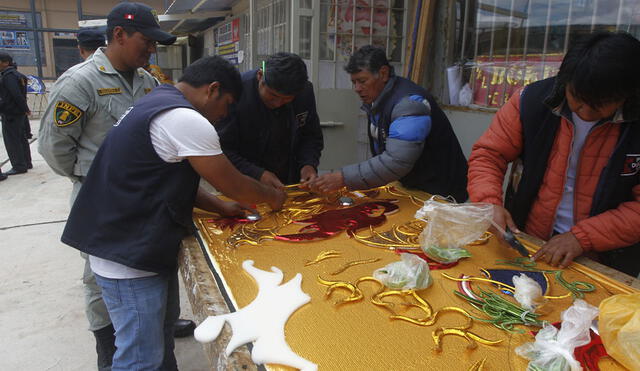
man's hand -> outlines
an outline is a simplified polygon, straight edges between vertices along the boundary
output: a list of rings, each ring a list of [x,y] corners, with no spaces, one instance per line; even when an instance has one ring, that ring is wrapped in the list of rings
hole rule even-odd
[[[310,165],[306,165],[301,168],[300,173],[300,182],[304,187],[309,182],[317,178],[317,173],[314,167]]]
[[[276,189],[282,190],[284,189],[284,185],[278,178],[275,174],[269,171],[265,170],[260,178],[260,182],[264,184],[272,187]]]
[[[337,191],[345,186],[343,176],[341,171],[338,171],[326,174],[317,177],[311,181],[306,183],[306,186],[310,188],[311,191],[318,193],[328,193]]]
[[[286,193],[281,189],[272,188],[271,190],[273,194],[268,203],[272,210],[276,211],[281,209],[287,197]]]
[[[244,216],[246,211],[252,214],[256,214],[257,212],[256,210],[244,204],[233,201],[221,201],[218,207],[218,213],[224,216]]]
[[[545,256],[545,261],[552,266],[558,266],[559,263],[561,268],[566,268],[573,260],[584,252],[579,242],[571,232],[566,232],[553,237],[539,250],[530,259],[534,261]]]
[[[512,218],[508,210],[502,206],[494,205],[493,210],[493,222],[499,226],[504,230],[508,227],[512,231],[515,233],[519,233],[520,232]],[[496,228],[492,226],[491,229],[496,234],[502,238],[502,231],[496,232]]]

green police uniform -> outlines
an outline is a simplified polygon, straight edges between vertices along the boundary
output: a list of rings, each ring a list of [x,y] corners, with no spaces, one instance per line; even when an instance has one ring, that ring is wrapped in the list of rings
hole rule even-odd
[[[41,121],[38,150],[48,164],[56,173],[70,178],[74,184],[71,199],[72,205],[80,189],[83,177],[87,175],[92,162],[107,133],[117,121],[134,102],[158,85],[158,81],[142,68],[138,68],[133,75],[133,84],[129,85],[123,76],[114,69],[104,52],[104,48],[100,48],[84,62],[70,68],[58,79],[49,95],[49,105]],[[108,326],[111,322],[102,298],[101,292],[86,258],[83,279],[85,291],[86,312],[92,332]]]

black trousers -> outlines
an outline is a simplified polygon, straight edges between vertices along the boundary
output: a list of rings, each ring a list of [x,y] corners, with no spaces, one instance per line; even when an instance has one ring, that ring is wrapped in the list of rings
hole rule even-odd
[[[13,169],[17,171],[26,171],[31,165],[31,154],[26,133],[26,125],[28,122],[28,118],[25,114],[17,115],[2,114],[2,133],[6,150]]]

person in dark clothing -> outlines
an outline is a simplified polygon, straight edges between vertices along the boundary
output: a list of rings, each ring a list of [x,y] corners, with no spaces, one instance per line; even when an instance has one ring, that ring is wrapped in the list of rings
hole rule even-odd
[[[18,72],[11,56],[5,53],[0,53],[0,113],[2,117],[2,131],[5,145],[12,167],[5,175],[12,175],[26,173],[28,169],[32,168],[31,155],[28,140],[28,131],[26,126],[30,112],[27,102],[27,78],[22,74]]]
[[[282,188],[284,184],[291,184],[313,180],[317,175],[317,168],[323,145],[323,138],[316,109],[313,85],[309,82],[305,63],[299,56],[289,53],[278,53],[268,57],[261,69],[249,71],[242,75],[244,93],[228,119],[218,124],[221,144],[225,154],[241,172],[275,188]]]
[[[99,48],[105,46],[105,41],[106,41],[104,32],[99,31],[94,29],[85,29],[79,31],[77,35],[78,49],[80,55],[84,61],[89,57]]]
[[[403,186],[445,196],[452,195],[458,203],[467,200],[466,183],[467,164],[460,145],[446,116],[429,93],[423,88],[404,78],[395,75],[393,68],[389,63],[383,49],[369,45],[361,48],[352,55],[345,69],[350,74],[354,89],[363,102],[362,109],[367,113],[369,124],[369,138],[372,158],[363,162],[346,166],[342,170],[323,175],[308,184],[313,191],[325,193],[336,191],[345,186],[352,190],[378,187],[393,181],[399,180]]]

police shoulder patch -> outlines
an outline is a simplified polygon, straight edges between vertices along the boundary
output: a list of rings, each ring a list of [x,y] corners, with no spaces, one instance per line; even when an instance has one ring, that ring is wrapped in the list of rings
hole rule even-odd
[[[54,115],[54,121],[57,127],[63,127],[68,126],[78,121],[82,116],[84,112],[74,105],[70,103],[63,101],[58,101],[55,106]]]

